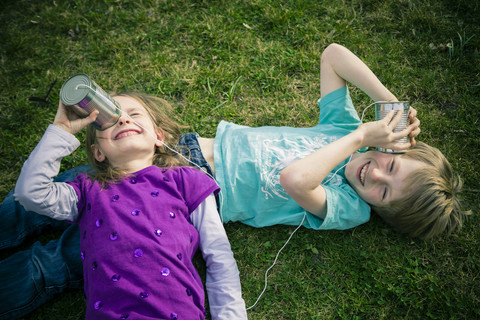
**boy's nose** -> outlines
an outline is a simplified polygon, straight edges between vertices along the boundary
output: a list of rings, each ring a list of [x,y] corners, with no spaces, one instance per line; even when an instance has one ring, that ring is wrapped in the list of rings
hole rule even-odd
[[[386,174],[381,170],[377,168],[375,168],[370,171],[370,180],[372,180],[374,182],[384,182],[386,179]]]

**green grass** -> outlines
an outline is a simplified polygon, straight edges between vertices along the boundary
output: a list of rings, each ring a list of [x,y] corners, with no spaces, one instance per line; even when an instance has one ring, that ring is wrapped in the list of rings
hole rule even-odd
[[[248,312],[251,319],[480,319],[480,234],[478,230],[478,198],[480,194],[480,55],[480,3],[469,0],[333,0],[174,1],[136,0],[129,1],[3,0],[0,5],[0,199],[13,188],[22,165],[55,115],[60,86],[71,75],[80,72],[89,74],[100,86],[109,91],[137,90],[164,97],[175,105],[179,120],[203,136],[214,136],[217,122],[223,119],[252,126],[269,125],[307,126],[317,124],[318,112],[320,53],[330,42],[339,42],[362,58],[399,99],[408,100],[418,109],[422,125],[420,140],[439,147],[465,181],[464,205],[474,213],[458,235],[427,242],[409,239],[395,233],[377,218],[352,230],[322,232],[300,229],[282,253],[276,267],[270,272],[268,289],[256,307]],[[244,297],[248,306],[252,305],[263,288],[264,273],[294,228],[285,226],[256,229],[233,222],[225,226],[240,269]],[[70,290],[30,314],[24,319],[80,319],[85,316],[82,290]],[[63,162],[62,170],[86,163],[85,151],[80,150]],[[365,95],[352,88],[352,97],[359,111],[372,102]],[[28,101],[31,96],[44,97],[54,79],[50,105],[41,105]],[[59,236],[55,233],[41,236],[41,242]]]

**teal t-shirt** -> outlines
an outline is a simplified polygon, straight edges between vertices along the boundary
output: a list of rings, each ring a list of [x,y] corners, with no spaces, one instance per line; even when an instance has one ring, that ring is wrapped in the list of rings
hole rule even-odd
[[[215,176],[221,188],[220,213],[224,223],[231,221],[238,221],[256,227],[261,227],[279,224],[290,225],[299,225],[306,212],[284,191],[279,182],[280,172],[289,164],[338,139],[355,130],[361,122],[351,100],[347,86],[327,95],[318,101],[320,109],[319,125],[308,128],[278,127],[264,127],[252,128],[223,121],[218,125],[214,146]],[[327,197],[327,213],[324,220],[308,212],[303,225],[308,228],[319,229],[335,229],[342,230],[352,228],[368,221],[370,217],[370,207],[355,192],[346,181],[343,168],[334,174],[347,161],[343,161],[325,179],[323,184]]]

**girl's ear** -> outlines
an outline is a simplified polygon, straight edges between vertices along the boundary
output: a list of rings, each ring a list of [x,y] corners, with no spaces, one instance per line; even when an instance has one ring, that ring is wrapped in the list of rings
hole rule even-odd
[[[157,128],[155,132],[156,132],[156,136],[157,140],[156,140],[155,144],[157,147],[161,147],[164,143],[165,135],[164,131],[160,128]]]
[[[98,162],[102,162],[105,161],[106,157],[105,156],[97,144],[92,144],[90,147],[93,154],[95,158]]]

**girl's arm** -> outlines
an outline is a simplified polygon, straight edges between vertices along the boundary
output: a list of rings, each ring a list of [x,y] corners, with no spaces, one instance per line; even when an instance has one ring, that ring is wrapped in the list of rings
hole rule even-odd
[[[73,188],[65,183],[55,183],[51,180],[59,173],[61,159],[70,154],[78,147],[80,143],[73,135],[95,120],[99,111],[92,112],[87,118],[80,118],[72,111],[59,102],[57,113],[54,121],[54,125],[50,125],[39,143],[26,161],[23,167],[15,188],[14,195],[15,199],[24,206],[25,210],[32,211],[61,220],[74,220],[77,215],[77,196]]]
[[[215,198],[211,195],[203,202],[199,206],[191,215],[193,224],[199,232],[200,238],[200,248],[207,267],[206,286],[212,319],[247,319],[245,303],[241,294],[241,287],[238,268],[225,231],[216,208]]]
[[[72,153],[80,144],[76,138],[55,125],[50,125],[41,140],[22,167],[21,173],[17,181],[14,193],[15,198],[27,211],[31,211],[60,220],[68,220],[73,221],[77,215],[77,196],[75,190],[71,186],[66,183],[60,182],[53,182],[53,178],[58,174],[60,167],[60,163],[62,158]]]

